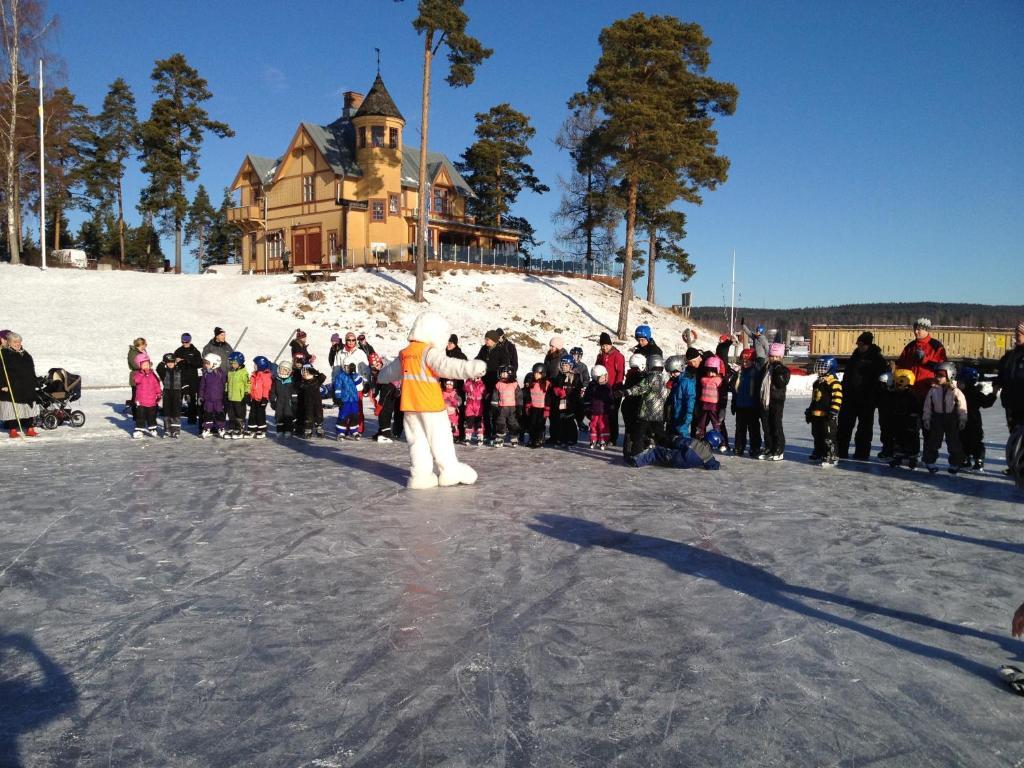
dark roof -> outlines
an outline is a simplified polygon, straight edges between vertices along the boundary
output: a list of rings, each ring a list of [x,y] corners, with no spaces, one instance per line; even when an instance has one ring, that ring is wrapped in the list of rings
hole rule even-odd
[[[308,123],[302,124],[321,153],[337,175],[362,177],[362,171],[355,159],[355,133],[350,118],[342,117],[325,126]]]
[[[404,120],[404,119],[386,88],[379,72],[368,94],[356,112],[354,117],[369,116],[384,116]]]
[[[475,197],[474,193],[450,160],[444,154],[427,151],[427,177],[428,183],[432,182],[437,176],[442,168],[446,171],[453,184],[464,197]],[[402,183],[407,186],[418,187],[419,159],[419,147],[403,146],[402,169]]]
[[[252,155],[250,153],[247,158],[260,178],[262,183],[265,185],[270,183],[276,170],[279,160]]]

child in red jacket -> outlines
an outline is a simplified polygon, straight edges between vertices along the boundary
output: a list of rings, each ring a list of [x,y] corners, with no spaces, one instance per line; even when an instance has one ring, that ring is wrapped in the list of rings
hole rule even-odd
[[[156,414],[157,406],[162,396],[162,385],[160,380],[152,369],[150,359],[147,353],[143,352],[136,357],[135,362],[140,368],[133,372],[131,378],[134,392],[135,412],[135,427],[132,435],[132,439],[138,439],[144,436],[152,437],[156,436]]]
[[[465,434],[471,445],[479,446],[483,444],[483,428],[482,424],[485,390],[485,385],[480,376],[466,381],[463,386],[465,397]]]
[[[524,408],[529,426],[530,448],[540,448],[544,443],[545,422],[549,417],[548,393],[550,389],[550,385],[545,375],[545,367],[543,363],[536,363],[532,369],[532,380],[527,388],[526,396],[524,398]]]
[[[459,411],[461,404],[461,400],[458,392],[455,387],[455,380],[445,380],[442,395],[451,426],[453,439],[457,440],[459,436]]]
[[[250,379],[250,407],[248,423],[251,432],[254,439],[264,439],[266,435],[267,424],[266,419],[266,410],[269,402],[273,380],[270,360],[264,356],[258,356],[253,359],[255,370]]]

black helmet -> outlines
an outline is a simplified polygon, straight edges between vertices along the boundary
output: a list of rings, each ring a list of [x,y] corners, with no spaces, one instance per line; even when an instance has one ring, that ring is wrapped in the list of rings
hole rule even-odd
[[[164,364],[173,363],[177,360],[173,353],[165,353],[162,357],[162,360]]]
[[[509,365],[503,365],[498,368],[498,373],[499,377],[506,375],[511,378],[513,373],[513,368]]]
[[[532,368],[532,373],[536,374],[538,373],[545,374],[545,365],[542,363],[535,363]]]

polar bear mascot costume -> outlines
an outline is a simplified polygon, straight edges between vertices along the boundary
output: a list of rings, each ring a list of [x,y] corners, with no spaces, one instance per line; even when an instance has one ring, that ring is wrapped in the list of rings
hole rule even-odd
[[[409,345],[380,372],[378,380],[384,383],[401,382],[400,407],[403,413],[404,429],[410,450],[411,472],[407,487],[411,489],[421,489],[462,484],[474,484],[478,474],[469,466],[457,461],[450,423],[442,394],[440,378],[461,380],[482,376],[486,370],[486,363],[478,360],[469,361],[446,357],[445,348],[449,335],[448,323],[437,312],[425,311],[416,318],[408,335]],[[439,474],[434,473],[433,466],[436,462]]]

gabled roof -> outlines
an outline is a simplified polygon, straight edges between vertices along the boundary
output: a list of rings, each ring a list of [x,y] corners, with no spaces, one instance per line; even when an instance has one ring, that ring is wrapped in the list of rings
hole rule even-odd
[[[280,160],[248,154],[246,158],[252,166],[254,170],[260,178],[262,184],[266,185],[270,183],[272,179]]]
[[[359,177],[363,175],[361,169],[356,162],[354,153],[355,141],[355,133],[350,119],[342,116],[329,125],[324,126],[307,123],[301,124],[334,172],[342,176],[350,176]]]
[[[427,176],[428,182],[433,182],[443,168],[460,194],[466,197],[476,197],[464,179],[459,173],[452,162],[443,153],[427,152]],[[402,167],[402,184],[413,188],[418,187],[419,163],[419,147],[403,146]]]
[[[355,113],[354,117],[369,116],[384,116],[404,120],[404,119],[386,88],[381,77],[378,73],[372,87],[361,105]]]

